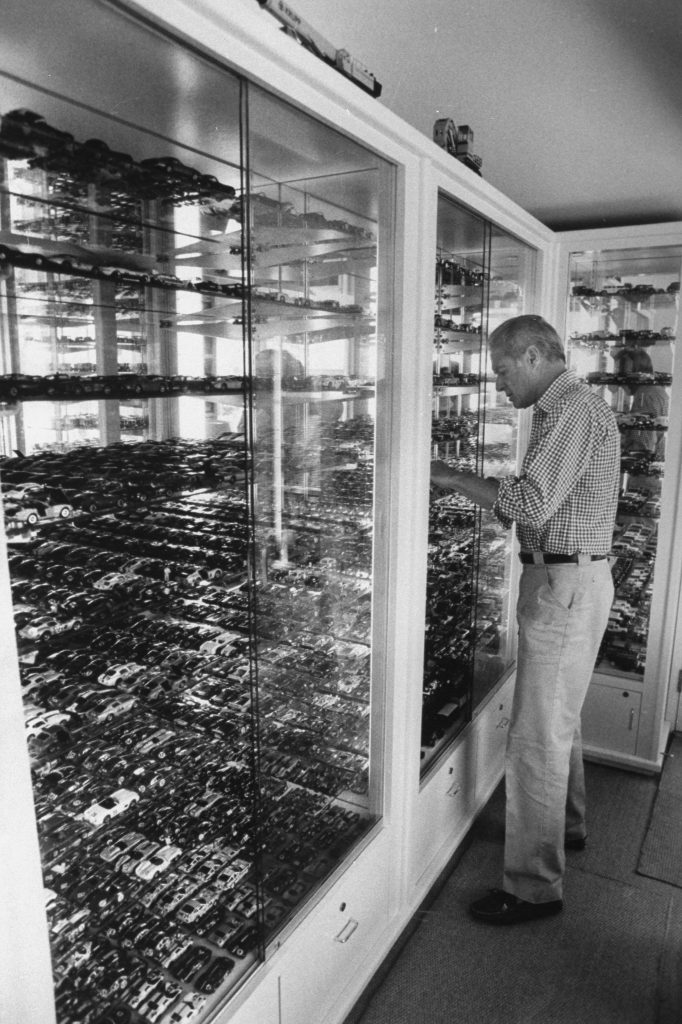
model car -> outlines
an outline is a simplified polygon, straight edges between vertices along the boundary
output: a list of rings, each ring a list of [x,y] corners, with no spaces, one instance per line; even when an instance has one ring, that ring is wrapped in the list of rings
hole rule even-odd
[[[81,618],[75,618],[64,620],[60,620],[54,616],[46,615],[37,617],[28,623],[19,630],[19,636],[25,639],[34,640],[58,635],[72,629],[78,628],[82,623]]]
[[[177,919],[183,923],[188,924],[192,924],[200,921],[207,916],[220,900],[221,894],[218,890],[207,888],[196,893],[188,899],[183,902],[178,908],[176,914]]]
[[[94,588],[98,590],[107,591],[121,586],[125,586],[130,583],[139,579],[132,574],[116,572],[111,572],[101,577],[93,583]]]
[[[209,994],[215,992],[222,983],[227,975],[234,969],[235,962],[227,956],[215,956],[209,965],[201,971],[201,973],[195,977],[192,983],[194,988],[199,992]]]
[[[205,995],[198,993],[190,993],[173,1009],[167,1017],[165,1024],[191,1024],[205,1003],[207,998]]]
[[[183,878],[173,887],[169,890],[163,893],[156,906],[156,912],[163,915],[173,913],[178,906],[196,890],[196,882],[192,879]]]
[[[99,855],[105,862],[113,862],[120,856],[144,840],[145,836],[141,833],[133,831],[127,831],[117,836],[110,836],[106,845],[100,850]]]
[[[210,962],[212,955],[211,951],[207,947],[194,944],[175,959],[168,964],[168,969],[174,976],[183,981],[190,982],[193,977]]]
[[[119,789],[84,811],[81,816],[84,820],[97,827],[102,825],[112,818],[122,813],[139,800],[139,794],[134,791],[125,789]]]
[[[161,983],[165,981],[161,971],[154,969],[149,969],[145,978],[143,978],[135,988],[135,990],[127,994],[126,999],[130,1006],[137,1010],[148,999]]]
[[[25,726],[27,739],[32,739],[41,737],[50,731],[65,725],[70,721],[70,715],[55,710],[47,711],[40,711],[36,709],[26,717]]]
[[[4,506],[5,519],[8,526],[23,525],[34,526],[40,521],[40,512],[38,507],[21,505],[15,502],[5,501]]]
[[[146,881],[153,879],[159,874],[166,871],[170,864],[183,852],[180,847],[169,844],[161,847],[157,847],[155,851],[143,859],[137,866],[134,873],[140,878]]]
[[[165,1012],[183,993],[183,989],[172,981],[164,980],[144,999],[136,1005],[137,1012],[147,1021],[153,1024],[159,1020]]]

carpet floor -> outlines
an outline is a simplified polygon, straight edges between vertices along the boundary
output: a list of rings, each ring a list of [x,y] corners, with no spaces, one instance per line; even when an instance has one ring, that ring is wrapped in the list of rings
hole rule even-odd
[[[641,874],[664,881],[682,888],[682,737],[676,736],[668,751],[649,826],[643,844],[638,869]]]
[[[682,890],[638,874],[637,865],[658,787],[656,779],[589,763],[586,767],[589,815],[589,840],[585,852],[568,854],[563,914],[511,928],[493,928],[469,918],[467,905],[490,886],[499,885],[503,859],[504,793],[500,786],[473,828],[465,852],[426,909],[419,913],[407,942],[394,955],[349,1018],[346,1024],[682,1024]],[[682,788],[676,798],[682,803]]]

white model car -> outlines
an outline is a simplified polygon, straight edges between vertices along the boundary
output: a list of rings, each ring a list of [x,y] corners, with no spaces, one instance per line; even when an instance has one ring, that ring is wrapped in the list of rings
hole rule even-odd
[[[102,686],[111,687],[116,687],[122,685],[129,679],[140,674],[145,670],[145,666],[135,662],[126,662],[124,663],[117,663],[108,667],[105,671],[98,676],[98,681]]]
[[[35,707],[26,718],[25,724],[27,739],[35,738],[43,734],[51,729],[64,724],[70,720],[70,715],[53,710],[41,711]]]
[[[138,877],[147,881],[152,879],[162,872],[166,870],[173,860],[179,856],[183,851],[180,847],[169,844],[158,849],[153,853],[138,864],[135,873]]]
[[[139,794],[135,791],[124,789],[118,789],[100,801],[92,805],[83,812],[81,816],[87,822],[97,827],[102,825],[112,818],[120,814],[139,800]]]
[[[106,574],[92,584],[96,590],[107,591],[134,581],[138,582],[138,578],[133,574],[116,572],[112,572]]]

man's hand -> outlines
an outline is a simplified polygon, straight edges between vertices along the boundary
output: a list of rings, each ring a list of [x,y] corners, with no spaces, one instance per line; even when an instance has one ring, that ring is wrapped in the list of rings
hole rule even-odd
[[[431,483],[434,487],[446,490],[453,490],[459,493],[485,508],[492,508],[497,498],[499,483],[493,478],[484,479],[472,473],[455,470],[439,459],[431,462]]]

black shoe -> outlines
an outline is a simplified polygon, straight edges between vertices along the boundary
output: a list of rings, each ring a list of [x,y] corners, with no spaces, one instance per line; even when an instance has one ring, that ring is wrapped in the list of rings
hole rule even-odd
[[[584,837],[566,838],[564,844],[564,849],[568,851],[584,851],[586,847],[587,838],[585,835]]]
[[[476,901],[470,905],[469,911],[475,918],[488,923],[500,925],[509,925],[557,914],[563,909],[563,900],[558,900],[540,903],[533,903],[522,900],[513,895],[498,889],[491,889],[486,897]]]

